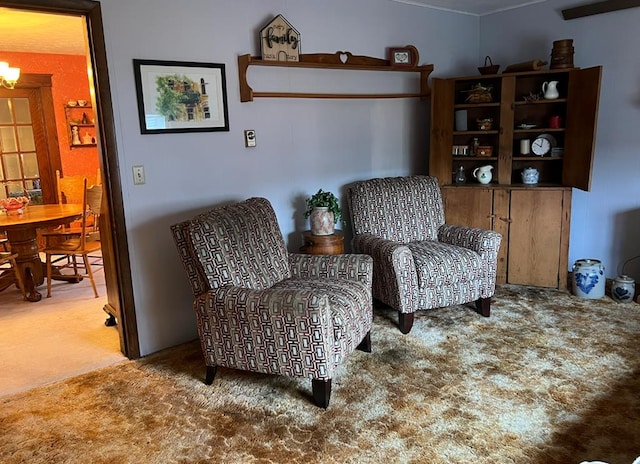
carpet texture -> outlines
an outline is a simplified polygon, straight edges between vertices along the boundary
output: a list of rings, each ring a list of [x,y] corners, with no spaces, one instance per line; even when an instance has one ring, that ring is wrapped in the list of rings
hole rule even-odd
[[[188,343],[137,361],[130,361],[0,400],[0,463],[378,463],[513,463],[524,464],[575,463],[598,460],[614,464],[630,464],[640,453],[640,305],[618,304],[606,297],[597,301],[579,299],[561,291],[501,285],[495,295],[491,318],[483,318],[466,305],[418,313],[412,332],[403,336],[395,326],[396,313],[384,308],[376,308],[372,336],[373,353],[356,352],[348,358],[334,379],[331,403],[326,411],[312,405],[310,381],[220,369],[212,386],[203,385],[204,367],[198,343]]]

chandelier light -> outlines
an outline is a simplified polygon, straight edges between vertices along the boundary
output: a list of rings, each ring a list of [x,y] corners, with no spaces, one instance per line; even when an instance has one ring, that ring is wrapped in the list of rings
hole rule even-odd
[[[13,67],[9,67],[8,62],[0,61],[0,87],[3,86],[10,89],[14,88],[19,78],[20,74],[20,68]]]

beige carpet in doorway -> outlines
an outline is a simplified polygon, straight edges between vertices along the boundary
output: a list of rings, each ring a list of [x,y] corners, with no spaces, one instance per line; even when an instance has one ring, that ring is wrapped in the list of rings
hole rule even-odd
[[[18,289],[11,287],[0,293],[0,397],[19,392],[81,374],[122,361],[126,359],[120,351],[119,337],[116,327],[105,327],[106,315],[102,309],[107,301],[103,270],[98,269],[95,278],[100,298],[95,299],[88,278],[77,284],[54,281],[52,287],[52,298],[46,298],[46,284],[39,288],[44,298],[39,302],[22,301]]]
[[[203,384],[204,367],[198,343],[186,344],[137,361],[131,361],[0,400],[0,463],[29,463],[381,463],[566,464],[598,459],[613,464],[630,464],[640,453],[640,305],[618,305],[607,298],[597,301],[582,300],[560,291],[505,286],[499,289],[489,318],[483,318],[467,307],[452,307],[418,314],[412,333],[403,336],[394,325],[395,313],[378,308],[372,333],[373,353],[355,352],[343,365],[334,380],[334,390],[328,411],[313,406],[309,381],[220,369],[212,387]]]

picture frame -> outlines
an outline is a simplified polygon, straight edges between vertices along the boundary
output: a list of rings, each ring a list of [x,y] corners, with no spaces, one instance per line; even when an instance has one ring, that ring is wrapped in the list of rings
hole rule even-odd
[[[412,67],[417,66],[418,62],[418,56],[417,49],[413,46],[407,46],[403,47],[393,47],[389,49],[389,61],[391,66],[408,66]]]
[[[141,134],[177,133],[219,131],[229,131],[228,109],[226,87],[225,65],[221,63],[209,63],[134,59],[133,64]]]

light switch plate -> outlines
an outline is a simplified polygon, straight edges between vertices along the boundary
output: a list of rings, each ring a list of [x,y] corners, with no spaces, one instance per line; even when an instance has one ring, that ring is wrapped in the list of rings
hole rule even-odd
[[[145,184],[145,178],[144,167],[141,165],[135,165],[134,167],[133,165],[133,170],[134,184],[136,185],[140,185]]]

